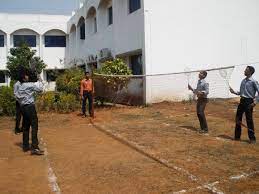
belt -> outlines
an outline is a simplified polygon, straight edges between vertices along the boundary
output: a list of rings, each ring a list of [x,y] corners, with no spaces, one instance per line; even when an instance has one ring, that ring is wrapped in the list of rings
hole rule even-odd
[[[253,98],[249,98],[243,97],[241,95],[241,99],[244,100],[253,100]]]
[[[92,92],[92,90],[83,90],[83,92]]]
[[[32,106],[36,104],[31,103],[33,104],[28,104],[20,105],[23,107]]]

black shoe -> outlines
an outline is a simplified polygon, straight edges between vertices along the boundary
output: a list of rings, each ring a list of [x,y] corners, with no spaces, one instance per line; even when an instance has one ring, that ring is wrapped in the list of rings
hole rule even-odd
[[[207,134],[208,132],[208,130],[204,130],[200,129],[199,132],[199,133],[203,134]]]
[[[31,151],[31,155],[44,155],[44,151],[37,148],[36,149],[32,149]]]
[[[30,150],[30,147],[23,147],[23,152],[26,152]]]
[[[83,115],[80,117],[84,118],[88,116],[86,114],[81,114]]]
[[[234,140],[236,141],[240,141],[242,139],[238,138],[235,137]]]
[[[20,134],[20,133],[24,131],[19,128],[16,128],[14,132],[15,132],[16,135]]]

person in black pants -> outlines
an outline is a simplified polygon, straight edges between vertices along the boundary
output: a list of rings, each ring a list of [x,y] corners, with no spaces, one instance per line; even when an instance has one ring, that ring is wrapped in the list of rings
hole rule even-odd
[[[22,116],[21,108],[19,103],[17,99],[16,101],[16,116],[15,131],[14,129],[15,134],[19,134],[19,133],[23,132],[24,124],[24,119],[22,122],[22,126],[20,129],[20,123]],[[20,85],[21,85],[20,81],[17,81],[14,85],[14,96],[16,96],[16,92],[18,91]]]
[[[205,71],[201,71],[199,74],[199,78],[196,89],[194,89],[189,85],[188,84],[188,89],[192,91],[198,97],[196,106],[197,116],[199,120],[201,129],[198,131],[201,133],[208,133],[208,127],[204,111],[208,102],[208,98],[207,97],[209,93],[209,85],[205,80],[205,79],[207,76],[207,72]]]
[[[30,126],[31,128],[32,139],[31,150],[31,154],[34,155],[42,155],[45,153],[39,148],[38,143],[39,145],[38,138],[38,119],[36,110],[34,102],[34,96],[35,92],[42,92],[43,90],[43,83],[40,81],[33,83],[35,82],[28,82],[29,78],[29,74],[25,73],[20,78],[21,85],[18,90],[16,94],[16,99],[18,99],[22,112],[24,119],[23,143],[23,151],[26,152],[30,150],[29,141],[29,136]]]
[[[80,94],[82,101],[82,116],[85,117],[86,117],[86,101],[88,98],[88,104],[89,114],[92,118],[94,116],[93,109],[93,98],[94,88],[92,78],[91,80],[89,72],[85,72],[85,78],[81,81],[80,90]]]
[[[232,88],[230,88],[230,92],[237,95],[240,95],[241,99],[237,109],[236,117],[235,136],[234,135],[235,140],[240,140],[241,136],[241,129],[242,120],[243,112],[244,114],[245,112],[248,129],[248,136],[250,140],[250,143],[254,144],[256,143],[256,139],[254,131],[253,113],[253,109],[256,105],[257,102],[259,102],[259,96],[254,97],[256,93],[259,95],[259,86],[258,82],[253,79],[252,76],[253,75],[255,71],[254,67],[248,65],[244,72],[244,74],[246,78],[242,80],[239,92],[235,92]]]

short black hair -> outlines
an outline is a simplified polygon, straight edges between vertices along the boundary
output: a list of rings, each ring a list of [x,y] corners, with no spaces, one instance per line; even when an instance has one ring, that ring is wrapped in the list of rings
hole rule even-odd
[[[206,77],[207,77],[207,71],[201,71],[202,74]]]
[[[256,69],[252,66],[247,66],[247,67],[249,70],[252,76],[254,74],[255,70]]]
[[[29,76],[30,78],[29,71],[23,68],[22,67],[19,71],[19,75],[18,82],[19,80],[22,84],[24,82],[25,76]]]

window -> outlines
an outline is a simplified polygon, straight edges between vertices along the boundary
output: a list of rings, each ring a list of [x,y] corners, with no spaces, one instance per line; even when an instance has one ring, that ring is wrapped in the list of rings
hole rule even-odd
[[[134,55],[130,57],[131,68],[132,70],[133,75],[141,75],[143,74],[142,67],[142,54],[138,54],[140,55]]]
[[[64,73],[64,70],[46,70],[46,78],[48,82],[56,81],[56,79],[60,74]]]
[[[15,35],[13,36],[14,40],[14,47],[19,47],[22,43],[26,43],[29,47],[36,47],[36,35]]]
[[[113,23],[113,11],[112,7],[109,7],[108,10],[108,25],[114,24]]]
[[[80,39],[84,40],[85,38],[85,22],[81,24],[80,27]]]
[[[98,32],[97,31],[97,20],[95,16],[94,21],[94,33]]]
[[[131,13],[141,8],[141,2],[140,1],[142,0],[129,0],[129,13]]]
[[[0,71],[0,83],[5,83],[5,72],[4,71]]]
[[[45,36],[45,47],[66,47],[66,36]]]
[[[4,47],[4,35],[0,35],[0,47]]]

